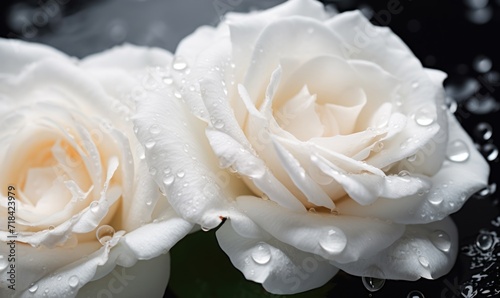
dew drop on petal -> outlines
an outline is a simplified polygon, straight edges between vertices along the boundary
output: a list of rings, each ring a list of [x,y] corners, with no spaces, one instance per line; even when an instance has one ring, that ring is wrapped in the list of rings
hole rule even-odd
[[[412,291],[407,295],[407,298],[425,298],[425,297],[420,291],[416,290]]]
[[[95,201],[94,201],[90,203],[90,211],[94,213],[97,213],[99,210],[99,202]]]
[[[331,254],[336,254],[342,252],[346,246],[347,240],[345,234],[338,228],[334,227],[326,231],[322,234],[319,240],[319,245],[327,252]]]
[[[454,162],[464,162],[469,159],[470,154],[468,146],[463,141],[459,140],[455,140],[450,144],[449,145],[447,149],[447,155],[448,159]]]
[[[171,85],[173,83],[173,79],[172,78],[167,76],[168,77],[164,77],[163,80],[163,82],[168,85]]]
[[[261,242],[257,245],[258,246],[252,250],[251,256],[254,262],[261,265],[267,264],[270,261],[271,257],[271,251],[268,245],[269,244],[263,243],[265,242]]]
[[[71,276],[68,280],[68,285],[73,288],[77,287],[79,283],[80,282],[78,277],[75,275]]]
[[[384,275],[382,271],[376,267],[373,266],[367,269],[367,273],[364,274],[367,275],[362,277],[362,282],[364,286],[367,290],[371,292],[375,292],[379,290],[383,287],[385,283],[385,279],[384,278],[380,278],[368,277],[371,276],[379,276],[383,277]]]
[[[410,180],[410,174],[407,170],[403,170],[399,172],[398,175],[402,181],[409,182]]]
[[[38,285],[36,284],[31,284],[28,290],[30,293],[35,293],[38,289]]]
[[[156,142],[153,140],[152,139],[148,140],[145,144],[145,146],[147,149],[151,149],[155,146]]]
[[[150,167],[149,169],[149,173],[153,176],[155,176],[157,172],[157,169],[154,167]]]
[[[223,121],[221,120],[216,120],[213,124],[215,128],[220,129],[222,129],[224,126],[225,125]]]
[[[442,203],[444,199],[443,195],[437,192],[430,194],[427,199],[428,199],[429,202],[434,205],[438,205]]]
[[[104,245],[107,241],[108,241],[114,236],[115,232],[114,228],[108,225],[101,225],[96,231],[96,237],[100,243]]]
[[[163,182],[164,184],[168,186],[169,185],[170,185],[174,182],[175,178],[173,175],[168,175],[164,177]]]
[[[186,69],[187,68],[187,64],[183,58],[178,56],[176,56],[173,61],[172,63],[172,67],[174,70],[181,71]]]
[[[178,171],[176,175],[178,176],[176,177],[183,178],[185,176],[185,172],[181,170],[179,171]]]
[[[369,277],[362,277],[363,284],[367,290],[371,292],[375,292],[381,289],[385,283],[385,279],[381,279]]]
[[[432,243],[433,243],[435,247],[444,252],[448,252],[450,249],[451,245],[451,241],[449,235],[445,232],[441,230],[436,230],[431,234],[430,239]]]
[[[419,256],[418,259],[419,262],[423,267],[428,268],[429,266],[429,262],[427,258],[423,256]]]
[[[420,109],[415,113],[414,118],[417,124],[421,126],[428,126],[435,122],[435,114],[427,108],[426,109],[425,107]]]
[[[477,247],[484,251],[488,250],[493,246],[494,240],[491,234],[485,233],[480,233],[476,239],[476,243]]]
[[[160,127],[158,126],[160,125],[155,124],[153,125],[149,128],[149,132],[153,134],[159,134],[161,131]]]
[[[415,154],[413,155],[412,155],[408,157],[407,156],[407,161],[412,162],[413,162],[417,159],[417,155]]]

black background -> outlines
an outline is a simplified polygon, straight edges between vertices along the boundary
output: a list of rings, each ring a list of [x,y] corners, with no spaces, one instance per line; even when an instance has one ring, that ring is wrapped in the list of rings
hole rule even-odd
[[[500,81],[496,77],[500,68],[500,1],[467,0],[463,1],[411,0],[401,0],[402,11],[387,18],[388,1],[322,1],[328,4],[335,4],[340,11],[362,8],[366,11],[371,10],[374,15],[385,16],[383,24],[389,26],[409,47],[426,67],[436,68],[447,72],[449,77],[445,82],[451,100],[459,103],[455,114],[465,128],[473,137],[479,149],[491,159],[490,191],[472,197],[458,213],[452,215],[459,229],[461,248],[473,247],[481,231],[500,234],[500,228],[491,224],[500,214],[498,197],[495,191],[499,176],[499,159],[489,154],[493,152],[498,144],[500,126],[494,122],[499,117]],[[172,52],[180,39],[202,24],[216,24],[222,12],[231,10],[246,11],[253,8],[267,8],[279,2],[270,0],[253,1],[217,0],[201,1],[124,1],[115,9],[104,11],[91,7],[101,7],[105,1],[52,0],[52,4],[58,3],[58,10],[49,10],[51,1],[2,1],[0,5],[0,36],[34,41],[49,44],[71,55],[82,57],[124,42],[164,47]],[[228,260],[217,247],[213,232],[200,232],[183,239],[172,251],[172,268],[171,279],[164,297],[238,297],[269,296],[257,285],[245,281],[239,272],[231,266]],[[494,297],[495,290],[500,291],[499,261],[492,259],[487,265],[492,267],[471,269],[471,265],[477,258],[461,253],[453,270],[447,275],[434,281],[422,280],[415,282],[387,281],[381,290],[371,293],[364,288],[360,278],[340,273],[321,289],[305,293],[301,297],[413,297],[409,293],[416,290],[426,297],[467,297],[470,288],[477,291],[475,297]],[[212,277],[229,273],[239,279],[237,290],[232,286],[226,291],[209,287],[224,287],[224,281],[213,286]],[[492,63],[492,70],[486,73],[475,70],[474,61],[480,57],[487,57]],[[476,129],[479,123],[491,124],[493,133],[490,139],[483,139]],[[201,244],[208,247],[193,254],[189,253],[189,246]],[[190,267],[185,263],[195,263],[205,259],[211,267],[204,271],[201,264]],[[489,100],[489,108],[480,110],[473,108],[475,103],[484,104]],[[496,243],[489,251],[493,254],[499,254],[500,243]],[[474,277],[479,271],[488,276],[480,279]],[[146,38],[143,32],[152,32],[156,33]],[[147,7],[159,12],[153,15]],[[119,18],[119,23],[114,17],[115,13]],[[40,11],[45,11],[45,19]],[[248,286],[250,290],[242,289]]]

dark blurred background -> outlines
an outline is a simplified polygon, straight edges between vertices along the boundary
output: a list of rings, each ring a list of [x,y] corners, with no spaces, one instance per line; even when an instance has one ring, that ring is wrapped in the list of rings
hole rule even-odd
[[[434,281],[422,280],[415,282],[387,281],[379,291],[371,292],[364,287],[360,278],[340,273],[322,288],[298,295],[297,297],[400,297],[406,298],[428,297],[500,297],[500,207],[496,189],[499,178],[498,151],[500,128],[495,119],[499,117],[500,99],[500,0],[374,0],[370,1],[350,0],[323,1],[328,8],[341,11],[359,9],[376,24],[388,26],[404,40],[426,67],[441,69],[450,75],[445,84],[448,97],[447,104],[473,138],[477,147],[489,162],[492,168],[489,186],[472,197],[460,211],[452,215],[459,228],[461,252],[454,268],[448,275]],[[226,12],[264,9],[282,2],[282,0],[262,0],[258,1],[236,0],[113,0],[106,1],[88,0],[9,1],[3,0],[0,4],[0,36],[38,42],[53,46],[72,56],[83,57],[126,42],[140,45],[161,47],[173,51],[180,40],[201,25],[216,25]],[[172,249],[172,275],[164,297],[277,297],[265,293],[259,285],[245,280],[239,271],[233,268],[227,258],[218,247],[213,231],[193,233]],[[403,9],[397,14],[388,13],[389,6],[398,1]]]

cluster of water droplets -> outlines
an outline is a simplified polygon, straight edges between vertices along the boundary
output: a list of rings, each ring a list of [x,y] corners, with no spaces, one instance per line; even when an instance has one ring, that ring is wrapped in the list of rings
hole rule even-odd
[[[68,286],[65,290],[64,294],[71,296],[74,292],[78,290],[80,284],[81,284],[80,278],[76,275],[72,275],[68,277],[64,277],[58,273],[57,277],[54,273],[49,276],[50,279],[54,279],[54,282],[61,283],[66,282],[67,286]],[[40,294],[42,297],[53,296],[55,294],[50,295],[50,287],[45,287],[42,291],[42,287],[36,282],[29,284],[28,293],[35,297],[40,297]],[[57,292],[61,295],[63,293]]]
[[[477,236],[474,243],[467,245],[462,248],[462,254],[469,259],[470,278],[461,284],[461,293],[463,297],[473,297],[477,296],[484,297],[498,297],[500,294],[500,238],[495,230],[488,230],[482,229]],[[491,222],[494,227],[500,227],[500,216]]]
[[[365,288],[370,292],[375,292],[381,290],[385,283],[383,271],[375,266],[371,266],[366,270],[365,274],[362,278],[362,282]],[[417,247],[413,247],[409,242],[408,245],[402,245],[404,248],[399,251],[398,257],[403,259],[410,257],[414,257],[423,268],[430,269],[432,265],[428,259]],[[444,253],[449,253],[451,246],[451,238],[445,231],[439,230],[435,230],[429,234],[428,238],[436,248]],[[416,290],[410,292],[407,297],[425,297],[422,293]],[[404,242],[407,241],[411,241],[411,239],[403,237],[400,241]],[[378,276],[376,278],[372,276]]]

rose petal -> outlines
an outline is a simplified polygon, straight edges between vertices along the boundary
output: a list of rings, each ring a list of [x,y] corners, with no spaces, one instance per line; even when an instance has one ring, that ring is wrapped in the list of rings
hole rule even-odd
[[[450,271],[454,264],[458,250],[458,236],[456,228],[453,222],[449,217],[442,220],[422,225],[408,225],[403,236],[389,247],[385,249],[373,256],[361,259],[356,262],[342,264],[335,262],[331,262],[341,269],[350,274],[380,278],[403,280],[416,280],[422,277],[429,279],[435,279],[444,275]]]
[[[277,141],[273,141],[274,147],[283,167],[293,182],[304,194],[307,198],[307,200],[317,206],[322,206],[332,210],[335,209],[335,205],[328,195],[323,190],[307,173],[301,165],[298,160]]]
[[[141,47],[129,44],[120,45],[99,53],[88,56],[80,61],[80,67],[87,69],[100,69],[98,68],[127,70],[129,72],[142,72],[146,67],[168,66],[173,56],[167,51],[163,49],[151,47],[149,48]]]
[[[387,27],[380,27],[372,25],[363,15],[360,11],[345,12],[327,20],[324,24],[337,34],[341,39],[343,58],[350,59],[364,60],[379,66],[386,71],[395,77],[403,81],[412,82],[420,77],[423,71],[422,65],[400,38]]]
[[[399,223],[410,224],[426,223],[441,219],[460,209],[465,202],[471,195],[487,185],[489,173],[489,166],[480,153],[476,150],[473,142],[452,114],[448,113],[449,131],[448,147],[452,146],[457,140],[462,150],[462,156],[468,156],[466,160],[459,162],[445,161],[440,171],[430,178],[432,182],[432,187],[428,192],[396,200],[379,199],[370,206],[360,206],[354,202],[347,200],[336,204],[343,213],[359,216],[373,216],[392,220]]]
[[[118,266],[110,273],[103,278],[90,282],[81,288],[78,292],[78,297],[95,297],[119,295],[120,298],[134,298],[142,296],[153,297],[163,297],[170,277],[170,254],[164,254],[150,260],[144,261],[139,261],[133,266],[129,268]]]
[[[341,55],[341,51],[339,45],[340,41],[335,34],[316,21],[299,17],[291,17],[274,22],[265,28],[254,45],[254,51],[251,57],[251,63],[245,76],[244,85],[247,89],[252,100],[258,105],[264,96],[265,88],[272,72],[279,64],[281,59],[286,58],[298,59],[301,61],[306,61],[310,58],[327,55]],[[288,48],[294,48],[293,52],[289,51]],[[282,46],[287,43],[287,47]]]
[[[284,17],[295,16],[309,17],[321,21],[327,18],[323,5],[319,2],[308,0],[296,0],[294,1],[288,1],[278,6],[264,11],[251,14],[244,14],[231,12],[226,15],[230,31],[231,42],[233,50],[233,58],[236,64],[236,72],[240,73],[248,68],[251,62],[250,58],[252,54],[252,50],[257,40],[263,29],[271,23]],[[242,76],[237,76],[237,81],[242,82]]]
[[[158,185],[164,189],[168,199],[173,208],[186,219],[208,228],[216,227],[222,220],[218,217],[223,215],[227,202],[224,198],[230,198],[233,190],[238,194],[241,183],[234,181],[230,181],[231,176],[220,170],[210,146],[206,140],[204,122],[194,117],[183,104],[171,94],[160,94],[150,93],[148,103],[138,101],[138,112],[133,121],[138,128],[137,137],[146,148],[146,157],[149,165],[158,168],[158,173],[154,178]],[[162,133],[150,132],[153,126],[158,126]]]
[[[261,238],[245,238],[232,228],[231,222],[226,222],[218,229],[216,233],[219,244],[224,251],[230,258],[233,265],[241,271],[245,276],[248,279],[262,284],[266,291],[275,294],[293,294],[309,290],[323,285],[329,280],[338,272],[337,268],[331,265],[324,259],[315,255],[301,251],[277,240],[268,234]]]
[[[317,107],[316,101],[317,95],[311,95],[305,85],[300,92],[290,99],[275,112],[275,118],[278,124],[285,130],[289,132],[302,141],[306,141],[311,138],[314,137],[322,136],[324,132],[324,127],[316,111]],[[293,115],[293,119],[288,119],[284,117],[279,117],[282,115]]]
[[[312,160],[324,173],[330,176],[343,186],[344,189],[351,198],[361,205],[368,205],[373,203],[379,198],[384,198],[397,199],[406,197],[417,194],[419,192],[428,191],[430,187],[430,182],[424,177],[417,177],[408,175],[403,177],[397,176],[380,176],[368,173],[356,174],[352,174],[348,173],[331,163],[327,160],[320,156],[315,156]]]
[[[167,214],[163,215],[164,219],[160,219],[136,229],[125,235],[122,240],[123,243],[137,260],[148,260],[156,257],[172,248],[176,243],[190,232],[194,225],[178,217],[172,209],[170,209]]]
[[[45,45],[26,42],[24,41],[12,39],[0,39],[0,55],[4,59],[0,73],[0,77],[15,77],[31,64],[36,63],[44,59],[58,59],[62,60],[66,63],[71,63],[69,57],[51,47]]]
[[[264,230],[280,241],[304,251],[316,254],[328,259],[343,263],[350,262],[369,256],[387,247],[402,235],[405,226],[380,221],[373,219],[321,213],[300,213],[287,210],[272,202],[260,200],[253,197],[238,197],[237,202],[238,207]]]
[[[48,273],[52,273],[68,264],[73,264],[81,260],[83,256],[88,256],[100,248],[101,244],[97,242],[82,243],[78,246],[78,250],[66,247],[57,247],[49,249],[45,248],[35,248],[16,241],[16,257],[24,262],[16,262],[16,292],[21,298],[24,291],[27,298],[28,294],[32,295],[28,290],[32,285],[37,284],[37,293],[40,294],[45,291],[45,287],[43,287],[36,282],[44,277]],[[10,297],[13,291],[7,288],[6,279],[1,279],[0,294],[3,297]],[[0,248],[1,255],[8,255],[9,246],[4,243]],[[60,283],[64,279],[57,280],[58,275],[54,275],[52,278],[54,282]],[[56,287],[48,287],[50,291],[63,287],[58,286]],[[87,261],[90,264],[98,261],[91,259]],[[67,279],[72,275],[65,276],[64,282],[67,283]]]

